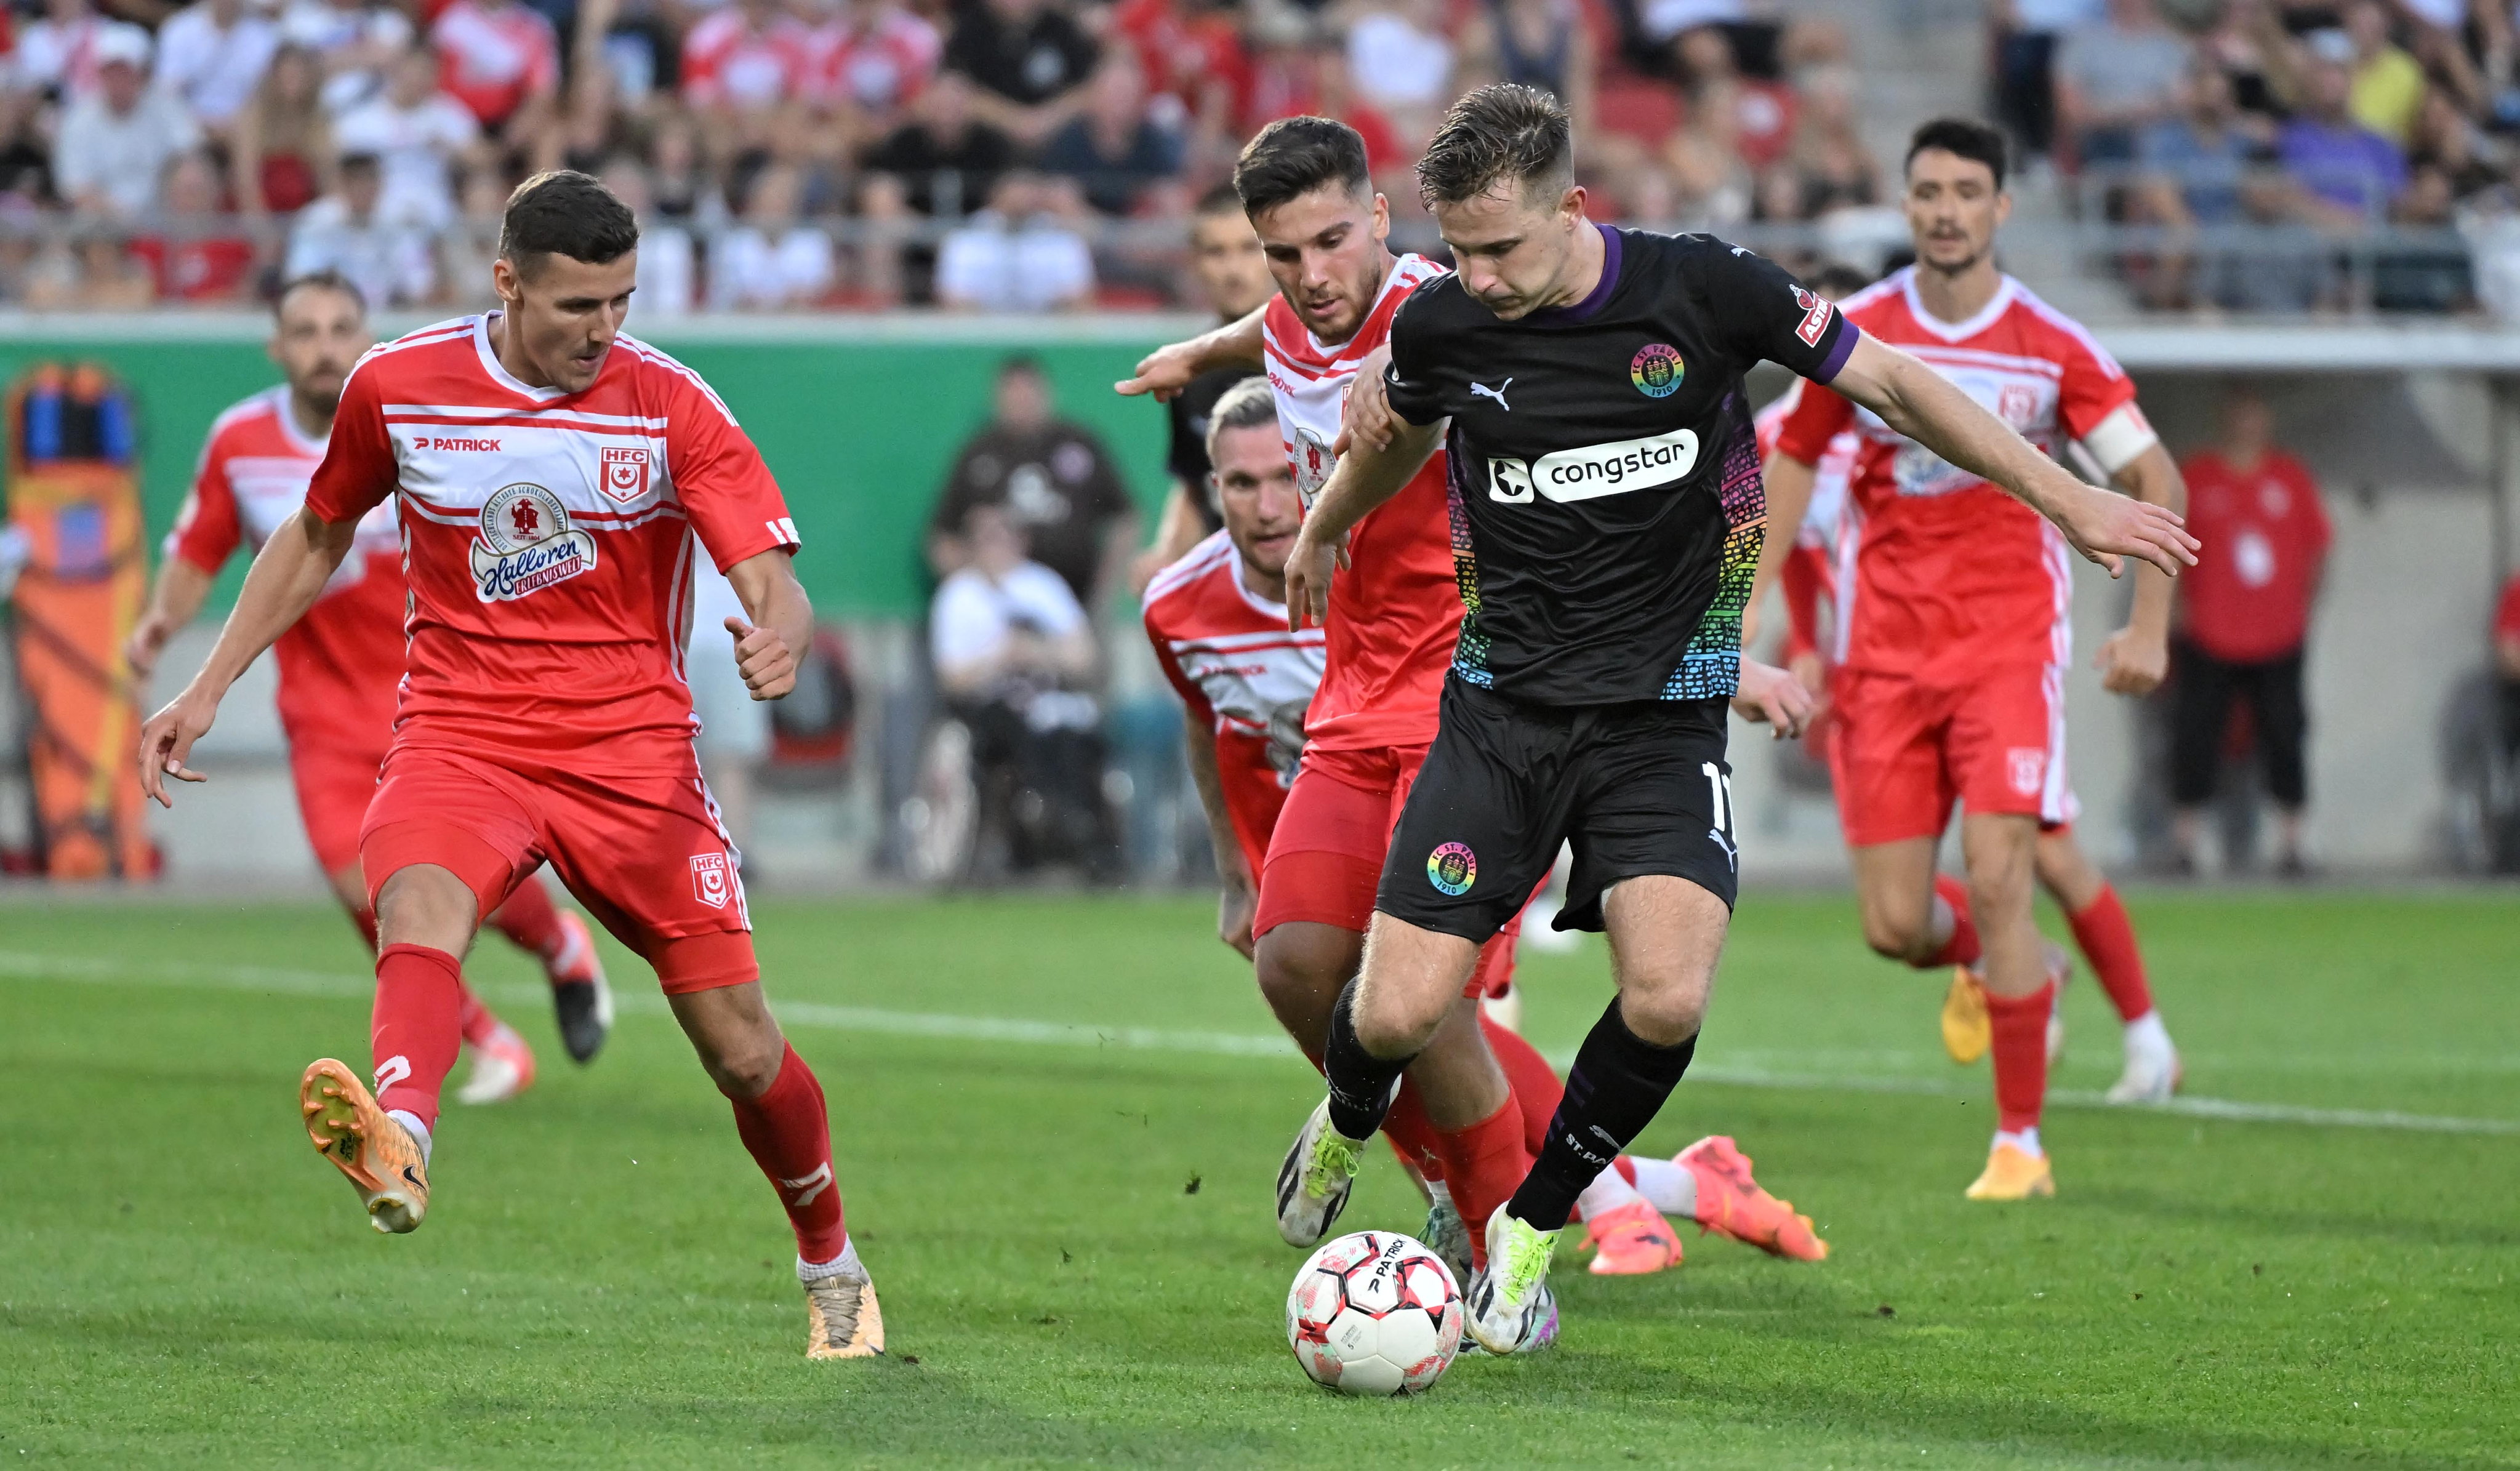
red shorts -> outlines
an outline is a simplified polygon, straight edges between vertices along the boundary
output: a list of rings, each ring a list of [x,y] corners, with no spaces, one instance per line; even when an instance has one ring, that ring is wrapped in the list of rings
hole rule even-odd
[[[292,738],[290,743],[291,773],[304,830],[321,869],[328,876],[359,862],[361,825],[378,787],[379,773],[385,751],[384,745],[346,744],[333,740]]]
[[[1833,780],[1846,841],[1858,847],[1943,834],[1956,800],[1971,815],[2003,814],[2029,816],[2050,825],[2070,821],[2074,808],[2065,770],[2063,667],[2027,664],[1997,667],[1964,686],[1935,686],[1897,675],[1842,669],[1832,675],[1836,726],[1828,748]]]
[[[1260,877],[1253,930],[1255,937],[1286,922],[1320,922],[1362,934],[1369,928],[1390,837],[1428,748],[1423,745],[1344,750],[1306,749],[1272,834]],[[1481,950],[1480,963],[1464,994],[1474,996],[1496,994],[1511,983],[1519,914]]]
[[[759,977],[737,858],[692,757],[680,769],[635,775],[594,776],[562,767],[529,766],[445,750],[402,748],[390,753],[361,832],[360,849],[371,905],[385,879],[404,867],[427,863],[450,869],[474,892],[480,915],[488,916],[540,863],[548,862],[573,894],[615,937],[653,966],[666,993],[683,993],[746,983]]]

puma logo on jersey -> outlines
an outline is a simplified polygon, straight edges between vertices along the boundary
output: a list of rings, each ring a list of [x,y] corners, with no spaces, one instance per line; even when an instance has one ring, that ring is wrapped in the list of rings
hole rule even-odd
[[[1510,412],[1510,406],[1506,397],[1506,390],[1509,388],[1513,379],[1508,377],[1497,387],[1491,388],[1484,384],[1474,381],[1469,384],[1470,391],[1473,397],[1483,396],[1494,400],[1507,412]]]
[[[1672,433],[1554,452],[1533,462],[1503,456],[1490,458],[1491,500],[1508,504],[1527,504],[1537,497],[1560,504],[1589,500],[1666,484],[1686,477],[1695,466],[1699,445],[1693,430],[1680,429]]]

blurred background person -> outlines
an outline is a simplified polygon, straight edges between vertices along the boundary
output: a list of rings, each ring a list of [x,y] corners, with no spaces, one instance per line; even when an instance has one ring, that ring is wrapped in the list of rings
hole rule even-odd
[[[934,284],[936,304],[955,309],[1025,314],[1088,308],[1093,302],[1098,276],[1092,248],[1082,232],[1088,222],[1083,201],[1072,181],[1017,171],[998,178],[985,207],[946,235],[938,247]]]
[[[210,137],[224,141],[231,123],[251,97],[281,41],[280,28],[267,13],[245,0],[197,0],[168,18],[158,31],[155,78],[159,88],[180,99]]]
[[[1206,441],[1211,414],[1231,386],[1256,375],[1252,369],[1234,365],[1204,373],[1168,403],[1167,493],[1152,543],[1132,564],[1131,589],[1142,594],[1154,575],[1224,524],[1212,491]],[[1276,289],[1258,239],[1231,183],[1215,185],[1199,201],[1191,226],[1191,268],[1200,294],[1221,323],[1231,323],[1265,305]]]
[[[429,233],[412,222],[392,219],[382,212],[382,167],[375,155],[353,154],[339,159],[337,189],[300,210],[291,231],[283,275],[290,278],[335,271],[350,281],[367,300],[398,306],[420,305],[433,299],[438,279]]]
[[[253,239],[236,229],[236,216],[221,212],[219,174],[204,152],[192,150],[168,161],[161,186],[158,228],[142,232],[131,240],[128,254],[150,272],[157,297],[162,301],[208,304],[241,302],[253,291],[259,252]]]
[[[278,49],[247,104],[240,110],[231,132],[231,191],[240,210],[250,216],[292,215],[329,189],[335,155],[330,114],[323,102],[324,75],[315,52],[287,43]]]
[[[861,278],[874,300],[889,303],[931,296],[935,250],[908,240],[915,217],[951,220],[984,207],[1000,178],[1018,163],[1018,150],[1010,134],[975,113],[971,82],[959,72],[943,72],[922,91],[909,117],[864,155],[860,208],[869,228],[860,262]]]
[[[201,144],[201,130],[183,102],[171,92],[150,84],[150,36],[136,26],[114,25],[103,29],[93,45],[97,88],[71,102],[63,114],[53,161],[54,187],[76,213],[99,219],[134,219],[156,208],[159,181],[171,158]]]
[[[333,124],[334,141],[343,154],[373,154],[381,162],[380,209],[386,218],[420,224],[435,232],[456,217],[455,177],[460,165],[489,167],[491,161],[473,112],[439,87],[440,66],[428,50],[414,45],[394,61],[382,93],[342,112]]]
[[[1062,0],[955,0],[942,65],[970,78],[977,90],[974,105],[980,115],[1028,146],[1038,144],[1081,108],[1084,88],[1101,55],[1101,47]]]
[[[928,561],[937,578],[947,578],[969,563],[975,552],[963,531],[973,506],[1002,506],[1025,540],[1026,555],[1057,573],[1083,607],[1102,610],[1137,542],[1138,515],[1102,439],[1088,427],[1057,418],[1046,371],[1034,357],[1019,354],[1003,361],[995,380],[992,419],[959,452],[930,517],[927,541]]]
[[[719,232],[712,241],[709,275],[709,304],[716,310],[769,310],[816,304],[832,290],[835,280],[835,256],[829,233],[803,218],[803,175],[794,163],[770,163],[756,170],[747,186],[739,224]]]
[[[1036,157],[1042,171],[1072,180],[1088,205],[1108,216],[1127,216],[1142,211],[1178,214],[1151,196],[1174,181],[1184,162],[1183,141],[1178,132],[1158,122],[1149,108],[1143,71],[1131,53],[1114,49],[1097,67],[1078,111],[1044,142]]]
[[[2198,563],[2177,581],[2179,625],[2174,644],[2172,783],[2176,866],[2182,874],[2195,873],[2207,804],[2214,798],[2229,742],[2234,705],[2248,710],[2250,737],[2277,817],[2276,873],[2295,878],[2308,872],[2301,835],[2307,799],[2305,646],[2332,535],[2316,480],[2300,462],[2274,446],[2272,413],[2255,388],[2238,384],[2225,395],[2220,443],[2188,457],[2182,467],[2188,487],[2187,523],[2204,545]],[[2226,868],[2237,869],[2236,856],[2226,854]]]
[[[2057,127],[2081,168],[2122,169],[2136,160],[2138,140],[2145,129],[2176,111],[2190,53],[2189,43],[2162,19],[2155,0],[2107,0],[2104,16],[2069,30],[2055,57],[2054,101]]]

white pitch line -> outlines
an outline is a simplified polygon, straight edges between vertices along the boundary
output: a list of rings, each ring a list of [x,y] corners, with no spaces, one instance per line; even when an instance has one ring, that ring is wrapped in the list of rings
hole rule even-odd
[[[1126,1027],[788,1002],[774,1007],[785,1024],[850,1033],[1187,1054],[1279,1058],[1298,1055],[1283,1035]],[[264,993],[363,1000],[373,995],[372,977],[256,966],[129,961],[0,951],[0,979]],[[2177,1097],[2164,1104],[2133,1106],[2136,1110],[2228,1121],[2484,1136],[2520,1136],[2520,1121],[2414,1114],[2388,1110],[2336,1109],[2200,1097]],[[1799,1073],[1715,1065],[1693,1068],[1691,1078],[1706,1083],[1794,1091],[1868,1092],[1931,1096],[1976,1096],[1978,1090],[1929,1078]],[[661,996],[616,993],[616,1003],[624,1011],[662,1016],[670,1011]],[[518,984],[480,988],[507,1003],[535,1003],[547,994],[541,987]],[[2058,1089],[2048,1099],[2061,1106],[2129,1108],[2107,1104],[2099,1092]],[[1562,1071],[1571,1053],[1559,1051],[1551,1058]]]

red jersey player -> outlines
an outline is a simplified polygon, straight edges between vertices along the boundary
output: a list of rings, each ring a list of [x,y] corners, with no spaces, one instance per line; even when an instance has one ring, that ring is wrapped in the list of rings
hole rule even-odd
[[[197,616],[220,568],[245,541],[258,547],[281,523],[296,515],[326,446],[346,376],[372,341],[359,292],[345,278],[326,272],[287,283],[276,300],[271,353],[288,381],[231,406],[214,423],[191,491],[169,539],[150,605],[132,635],[127,652],[135,671],[151,671],[169,637]],[[373,951],[378,937],[358,861],[358,834],[391,734],[403,659],[404,588],[398,528],[391,506],[382,506],[360,521],[349,554],[302,621],[278,641],[278,700],[302,825],[324,874]],[[591,1059],[608,1033],[612,1003],[584,919],[556,907],[541,882],[528,879],[491,917],[492,924],[541,960],[552,985],[563,1045],[580,1063]],[[512,1096],[533,1081],[531,1048],[466,989],[461,1005],[464,1038],[475,1049],[472,1074],[457,1095],[465,1102],[489,1102]]]
[[[813,615],[788,564],[797,531],[759,454],[707,384],[665,355],[620,333],[636,274],[638,228],[628,208],[588,175],[562,171],[531,177],[509,199],[492,276],[501,310],[428,327],[367,354],[348,378],[331,442],[300,513],[270,535],[202,671],[141,734],[143,786],[164,802],[164,777],[202,780],[184,762],[241,670],[306,612],[351,549],[363,515],[399,496],[409,583],[409,652],[394,739],[361,832],[361,858],[382,939],[372,1042],[377,1093],[330,1057],[307,1068],[299,1097],[310,1140],[352,1182],[379,1230],[410,1231],[428,1208],[427,1166],[440,1087],[457,1051],[458,956],[518,881],[546,860],[617,937],[651,963],[701,1063],[733,1105],[739,1137],[777,1190],[794,1228],[809,1310],[809,1358],[866,1358],[882,1352],[883,1330],[871,1280],[846,1233],[820,1084],[783,1036],[763,1001],[738,862],[698,769],[683,643],[696,554],[719,564],[752,621],[728,617],[736,661],[756,699],[788,694]]]
[[[2049,524],[1986,481],[1953,467],[1834,392],[1798,385],[1766,470],[1773,517],[1799,517],[1824,447],[1851,426],[1862,441],[1847,496],[1830,755],[1842,824],[1852,851],[1868,943],[1920,967],[1978,963],[1982,983],[1961,970],[1945,1008],[1946,1039],[1957,1058],[1993,1048],[2000,1123],[1987,1168],[1966,1193],[1975,1200],[2053,1194],[2053,1173],[2038,1137],[2061,952],[2040,940],[2029,907],[2042,826],[2060,831],[2073,810],[2064,769],[2062,678],[2069,655],[2070,548]],[[2177,470],[2135,404],[2134,384],[2089,334],[1994,266],[1992,238],[2007,212],[2002,135],[1975,121],[1945,118],[1918,129],[1908,156],[1906,205],[1919,263],[1847,299],[1842,309],[1868,334],[1911,352],[2046,451],[2075,439],[2139,499],[2175,509],[2183,499]],[[2137,695],[2156,687],[2165,672],[2170,581],[2156,570],[2138,569],[2134,616],[2098,654],[2108,689]],[[2078,851],[2058,851],[2057,874],[2080,939],[2123,985],[2135,943],[2121,904]],[[2166,1094],[2176,1075],[2176,1056],[2147,997],[2138,996],[2129,1036]],[[1935,876],[1936,848],[1954,803],[1960,803],[1968,886]]]
[[[1397,498],[1360,522],[1347,544],[1353,572],[1332,585],[1323,681],[1303,717],[1303,754],[1260,869],[1254,922],[1258,980],[1282,1025],[1317,1059],[1328,1034],[1331,1010],[1357,972],[1391,827],[1437,726],[1437,704],[1462,622],[1444,466],[1439,456]],[[1347,388],[1363,365],[1379,362],[1392,316],[1413,289],[1443,272],[1429,260],[1389,254],[1387,204],[1372,188],[1362,139],[1328,118],[1295,117],[1273,123],[1244,149],[1235,178],[1281,291],[1251,317],[1151,356],[1122,391],[1177,391],[1199,373],[1233,362],[1262,362],[1274,393],[1282,450],[1306,495],[1328,479]],[[1510,933],[1494,940],[1454,1015],[1413,1066],[1394,1111],[1394,1139],[1437,1194],[1427,1238],[1458,1262],[1477,1259],[1483,1246],[1460,1222],[1485,1221],[1528,1168],[1527,1114],[1545,1124],[1559,1085],[1529,1044],[1481,1018],[1477,1000],[1512,955]],[[1579,1205],[1606,1273],[1652,1272],[1679,1261],[1677,1235],[1618,1171],[1605,1170]],[[1745,1239],[1798,1256],[1824,1250],[1787,1208],[1759,1192],[1741,1164],[1741,1197],[1766,1203]],[[1281,1201],[1297,1181],[1282,1174]]]

